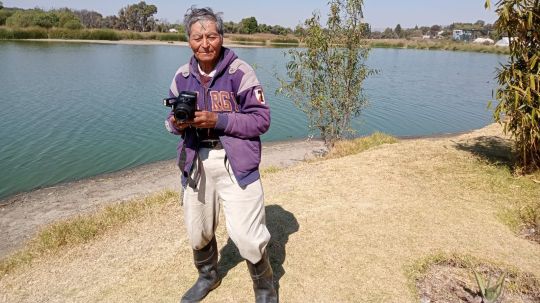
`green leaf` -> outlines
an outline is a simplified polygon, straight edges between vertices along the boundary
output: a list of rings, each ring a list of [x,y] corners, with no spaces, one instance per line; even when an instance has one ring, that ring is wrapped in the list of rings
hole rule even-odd
[[[502,293],[504,283],[506,275],[506,273],[503,273],[499,278],[495,286],[496,290],[495,293],[496,295],[495,300],[499,298],[499,297]]]
[[[485,291],[486,293],[485,286],[485,282],[483,278],[474,270],[473,270],[477,284],[479,288],[481,296],[484,298],[485,298]]]

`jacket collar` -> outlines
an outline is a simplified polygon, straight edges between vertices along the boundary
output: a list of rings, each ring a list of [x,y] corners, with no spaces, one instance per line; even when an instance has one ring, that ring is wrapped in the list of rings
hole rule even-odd
[[[217,77],[224,73],[227,69],[230,64],[237,58],[237,55],[231,50],[225,47],[222,47],[221,53],[215,70],[216,72],[213,78],[212,82]],[[190,62],[190,73],[194,75],[200,83],[200,75],[198,62],[194,55],[192,56]]]

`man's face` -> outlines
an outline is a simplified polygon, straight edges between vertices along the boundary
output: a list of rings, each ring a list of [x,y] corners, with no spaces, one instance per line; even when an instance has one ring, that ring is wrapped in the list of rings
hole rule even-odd
[[[191,33],[189,39],[189,44],[192,49],[195,56],[200,63],[202,68],[205,65],[209,65],[213,68],[218,61],[223,41],[221,36],[218,32],[216,23],[212,21],[197,21],[191,27]]]

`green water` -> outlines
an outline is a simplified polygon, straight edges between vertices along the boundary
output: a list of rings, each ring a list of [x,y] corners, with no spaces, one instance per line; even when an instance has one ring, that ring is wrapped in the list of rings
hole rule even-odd
[[[161,105],[162,98],[166,96],[171,79],[178,67],[189,59],[191,51],[188,47],[114,45],[36,42],[5,42],[0,42],[0,198],[17,193],[66,181],[75,180],[175,157],[176,138],[165,131],[163,122],[168,110]],[[506,57],[489,54],[412,50],[374,49],[367,63],[381,72],[366,82],[365,89],[371,104],[353,124],[360,136],[378,130],[398,136],[417,136],[457,132],[483,127],[491,122],[491,113],[485,108],[495,85],[494,70]],[[284,74],[284,49],[262,48],[234,49],[241,58],[254,65],[272,111],[272,125],[270,131],[262,137],[264,141],[271,141],[304,138],[317,133],[307,129],[306,117],[294,107],[291,101],[274,93],[278,86],[273,73]]]

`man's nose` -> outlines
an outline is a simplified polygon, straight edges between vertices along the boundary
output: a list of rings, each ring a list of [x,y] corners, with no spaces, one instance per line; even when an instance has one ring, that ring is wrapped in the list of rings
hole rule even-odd
[[[208,39],[205,37],[203,37],[202,43],[202,47],[207,48],[209,45]]]

